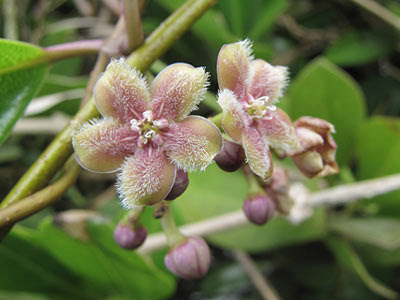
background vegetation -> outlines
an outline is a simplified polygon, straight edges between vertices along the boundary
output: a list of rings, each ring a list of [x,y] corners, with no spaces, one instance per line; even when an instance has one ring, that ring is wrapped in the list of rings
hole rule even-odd
[[[124,213],[115,195],[113,175],[94,175],[83,171],[77,182],[69,188],[59,201],[16,225],[0,245],[0,299],[263,299],[233,255],[233,249],[240,249],[251,254],[254,262],[282,299],[395,299],[400,291],[400,191],[331,208],[317,208],[312,217],[299,225],[293,225],[282,217],[277,217],[264,226],[245,225],[240,228],[208,236],[208,240],[213,247],[213,261],[210,273],[203,279],[195,282],[178,280],[165,269],[163,262],[164,249],[145,256],[119,249],[112,239],[113,228]],[[398,173],[400,169],[400,3],[395,0],[376,1],[391,18],[379,16],[376,9],[369,10],[361,5],[371,1],[319,0],[221,0],[202,17],[149,69],[148,76],[154,76],[162,65],[180,61],[206,67],[211,75],[211,92],[217,94],[216,59],[220,46],[249,37],[254,43],[254,55],[275,64],[289,65],[291,82],[280,104],[293,119],[306,115],[324,118],[336,126],[337,159],[341,169],[340,174],[323,180],[305,180],[294,172],[293,178],[302,181],[312,191]],[[50,69],[45,65],[9,72],[4,58],[11,55],[17,61],[36,56],[38,49],[30,46],[10,48],[10,42],[0,41],[0,142],[0,194],[3,199],[19,179],[78,109],[97,55],[75,57],[57,62]],[[16,39],[44,47],[84,39],[105,39],[110,35],[118,18],[114,5],[117,1],[27,0],[9,1],[3,0],[0,18],[0,36],[9,39]],[[191,174],[189,188],[174,204],[174,213],[180,224],[190,223],[239,209],[246,195],[247,187],[241,172],[224,173],[212,164],[205,173]],[[179,0],[147,0],[141,17],[146,37],[166,18],[185,1]],[[218,111],[213,96],[209,95],[198,113],[208,117]],[[144,222],[151,233],[161,230],[149,208],[144,214]],[[13,124],[29,102],[25,115],[14,128]],[[292,168],[291,163],[284,161],[285,167]]]

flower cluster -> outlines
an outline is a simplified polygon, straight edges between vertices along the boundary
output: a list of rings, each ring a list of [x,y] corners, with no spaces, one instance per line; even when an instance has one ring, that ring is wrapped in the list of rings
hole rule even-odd
[[[331,135],[334,130],[332,125],[325,120],[309,117],[300,118],[293,125],[289,116],[275,105],[289,81],[286,67],[271,65],[264,60],[252,58],[250,41],[247,40],[222,46],[218,56],[217,67],[219,89],[218,102],[222,109],[222,127],[231,140],[224,140],[217,126],[209,120],[199,116],[189,116],[202,99],[208,84],[208,75],[203,68],[196,68],[188,64],[178,63],[168,66],[158,74],[149,87],[145,79],[137,70],[133,69],[122,59],[112,59],[106,70],[99,78],[94,89],[94,96],[97,107],[103,118],[94,120],[80,127],[73,135],[73,145],[77,160],[84,168],[96,172],[118,172],[117,186],[119,196],[125,208],[132,209],[116,228],[114,235],[116,243],[127,250],[139,247],[145,240],[147,232],[138,220],[144,206],[158,205],[157,214],[169,241],[170,249],[165,258],[166,266],[178,276],[189,279],[201,277],[208,271],[211,259],[209,248],[204,240],[199,237],[184,237],[175,225],[165,200],[173,200],[183,193],[188,185],[188,171],[204,170],[214,159],[223,170],[231,172],[243,166],[244,160],[249,164],[243,168],[249,183],[248,196],[243,205],[244,212],[250,221],[259,225],[264,224],[277,213],[289,214],[292,205],[289,190],[289,178],[286,171],[279,168],[273,169],[271,149],[275,150],[281,157],[290,156],[303,174],[309,177],[330,175],[339,172],[335,159],[336,145]]]

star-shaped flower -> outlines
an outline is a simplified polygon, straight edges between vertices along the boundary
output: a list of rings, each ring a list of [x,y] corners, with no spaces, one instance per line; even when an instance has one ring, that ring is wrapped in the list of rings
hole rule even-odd
[[[273,147],[286,153],[295,149],[299,146],[291,120],[285,112],[273,105],[281,95],[287,81],[287,68],[280,66],[273,66],[261,59],[253,60],[250,41],[246,40],[236,43],[225,45],[220,50],[217,63],[218,82],[220,90],[218,102],[223,110],[222,126],[227,134],[231,137],[233,141],[242,145],[245,151],[246,158],[252,171],[260,177],[266,179],[272,175],[272,162],[269,147]]]
[[[212,161],[221,148],[222,140],[219,130],[211,121],[199,116],[187,116],[202,99],[206,89],[208,76],[204,69],[181,63],[173,64],[162,70],[149,87],[141,74],[120,59],[111,61],[106,70],[99,78],[94,89],[94,95],[97,108],[104,118],[96,120],[84,125],[73,134],[73,145],[78,162],[86,169],[97,172],[111,172],[119,170],[117,186],[122,205],[127,208],[156,204],[167,196],[174,184],[177,168],[187,171],[204,170]]]

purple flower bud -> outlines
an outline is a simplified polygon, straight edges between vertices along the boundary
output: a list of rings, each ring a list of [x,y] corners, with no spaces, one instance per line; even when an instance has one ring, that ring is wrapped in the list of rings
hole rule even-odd
[[[145,240],[147,236],[147,229],[142,226],[135,226],[128,224],[124,224],[123,222],[119,222],[119,223],[115,229],[114,234],[114,239],[117,244],[122,248],[129,250],[135,249],[142,245]]]
[[[210,266],[211,257],[210,250],[206,242],[202,238],[198,237],[189,237],[182,242],[177,245],[169,250],[165,257],[165,264],[170,271],[176,275],[182,278],[187,279],[196,279],[204,276],[207,272]]]
[[[217,164],[223,171],[231,172],[235,171],[241,167],[244,161],[245,156],[244,151],[241,145],[225,140],[224,141],[223,146],[221,150],[215,158]]]
[[[246,199],[243,205],[243,210],[248,220],[253,223],[258,225],[262,225],[266,223],[273,215],[275,211],[275,204],[273,200],[269,196],[261,194],[258,194],[251,196]]]
[[[171,190],[165,199],[166,200],[173,200],[180,196],[186,189],[189,183],[188,173],[181,169],[178,169],[176,175],[175,181],[173,186]]]

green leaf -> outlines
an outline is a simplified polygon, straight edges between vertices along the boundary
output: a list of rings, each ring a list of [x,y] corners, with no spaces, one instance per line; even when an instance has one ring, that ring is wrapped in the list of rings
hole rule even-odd
[[[367,243],[389,250],[400,249],[400,220],[396,219],[382,218],[340,218],[336,217],[331,219],[328,224],[329,228],[334,231],[344,235],[349,238]]]
[[[393,43],[390,38],[384,35],[375,33],[355,31],[353,32],[349,32],[343,35],[337,40],[326,50],[325,55],[332,62],[342,66],[358,66],[375,60],[382,56],[386,55],[391,49],[393,45]]]
[[[305,67],[294,80],[290,88],[288,96],[290,100],[288,112],[294,120],[304,115],[323,118],[335,125],[336,133],[334,137],[338,145],[337,156],[337,161],[342,165],[346,164],[351,157],[354,146],[355,135],[365,115],[365,102],[364,97],[358,84],[345,72],[324,58],[320,58],[314,60]]]
[[[47,72],[47,65],[41,64],[33,64],[34,60],[38,61],[45,54],[41,48],[25,43],[0,39],[0,54],[1,52],[0,62],[0,144],[6,139],[15,123],[22,114],[29,102],[38,91],[44,79]]]
[[[48,252],[36,244],[33,238],[33,232],[26,229],[20,226],[16,226],[10,234],[5,238],[0,247],[0,290],[4,291],[15,292],[44,293],[54,299],[88,299],[88,298],[78,277],[67,269],[56,259]]]
[[[134,252],[128,252],[118,247],[113,240],[113,232],[111,224],[107,223],[96,223],[88,224],[91,241],[87,242],[81,241],[73,238],[63,231],[53,226],[48,219],[41,226],[37,239],[41,246],[47,250],[70,270],[81,277],[81,282],[88,290],[93,290],[102,295],[117,295],[123,297],[129,298],[133,295],[141,299],[163,299],[171,295],[175,288],[174,279],[148,263],[144,259]],[[157,285],[153,285],[156,280]]]
[[[397,299],[398,294],[393,290],[382,283],[370,275],[360,258],[351,246],[343,240],[332,236],[326,239],[326,243],[335,256],[338,261],[345,267],[350,270],[356,273],[360,278],[371,290],[385,298],[390,299]]]
[[[363,180],[398,173],[400,169],[400,119],[396,118],[382,117],[374,117],[364,123],[359,130],[357,138],[356,151],[357,155],[358,175],[359,179]],[[391,193],[373,198],[374,199],[365,200],[360,203],[362,205],[372,204],[379,214],[387,215],[391,216],[398,217],[400,213],[400,208],[399,204],[400,198],[400,191],[396,191]]]
[[[247,194],[247,183],[242,173],[238,171],[233,173],[222,172],[215,164],[208,167],[206,171],[199,174],[193,173],[189,174],[190,182],[189,187],[181,197],[174,202],[185,222],[194,222],[240,209]],[[209,241],[219,246],[229,248],[237,248],[253,252],[260,251],[313,240],[317,239],[324,235],[325,231],[325,213],[321,210],[315,213],[313,217],[299,225],[293,225],[283,217],[277,217],[272,219],[265,226],[258,226],[250,224],[207,237]]]
[[[288,0],[270,0],[268,1],[261,1],[254,12],[256,16],[252,15],[250,16],[251,20],[255,21],[249,32],[248,36],[253,40],[258,40],[270,30],[273,24],[275,24],[277,19],[288,7]],[[248,5],[247,1],[245,5]]]

